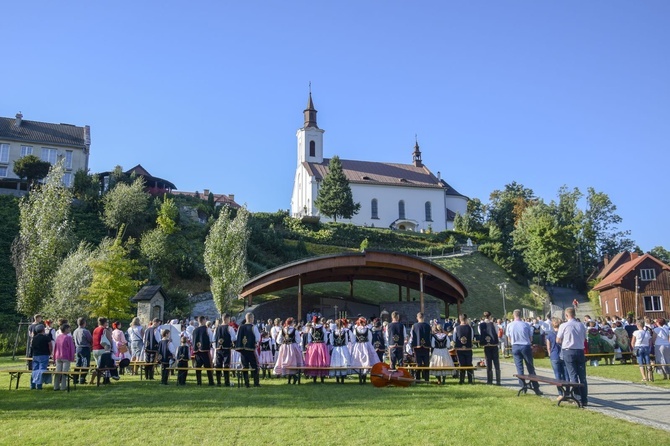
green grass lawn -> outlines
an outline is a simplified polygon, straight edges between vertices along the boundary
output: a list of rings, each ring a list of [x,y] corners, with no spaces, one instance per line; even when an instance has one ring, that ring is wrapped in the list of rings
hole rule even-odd
[[[611,444],[615,432],[617,445],[637,444],[639,438],[665,438],[666,433],[567,405],[559,407],[551,400],[528,395],[517,397],[516,391],[480,384],[459,386],[451,378],[445,386],[418,385],[407,388],[376,388],[369,384],[360,386],[355,378],[341,386],[327,380],[325,384],[304,383],[290,386],[280,379],[264,380],[261,388],[241,389],[196,386],[191,375],[187,387],[176,387],[174,377],[168,387],[160,386],[158,381],[140,381],[138,377],[126,376],[108,386],[79,386],[73,393],[54,392],[50,385],[41,391],[30,391],[26,374],[19,390],[7,390],[9,377],[0,373],[0,444],[125,444],[161,445],[170,444],[352,444],[412,445],[417,444],[567,444]],[[0,357],[0,370],[24,365]]]

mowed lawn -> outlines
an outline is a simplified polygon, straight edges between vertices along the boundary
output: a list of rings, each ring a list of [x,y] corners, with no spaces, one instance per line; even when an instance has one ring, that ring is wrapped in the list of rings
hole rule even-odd
[[[8,374],[0,373],[0,444],[18,445],[29,444],[133,444],[152,445],[181,444],[257,444],[270,445],[303,444],[371,444],[375,445],[454,444],[611,444],[614,437],[618,445],[639,444],[639,438],[666,438],[668,433],[612,418],[571,405],[558,406],[551,400],[530,395],[516,397],[516,391],[480,384],[460,386],[451,378],[446,385],[417,385],[407,388],[376,388],[369,384],[360,386],[356,378],[339,385],[328,379],[324,385],[305,381],[300,385],[287,385],[283,379],[262,380],[262,388],[243,389],[196,386],[191,373],[187,387],[177,387],[173,377],[169,386],[161,386],[158,381],[141,381],[135,376],[126,376],[108,386],[78,386],[74,392],[55,392],[50,385],[41,391],[29,391],[28,375],[24,375],[19,390],[8,390]],[[1,358],[0,370],[24,365]]]

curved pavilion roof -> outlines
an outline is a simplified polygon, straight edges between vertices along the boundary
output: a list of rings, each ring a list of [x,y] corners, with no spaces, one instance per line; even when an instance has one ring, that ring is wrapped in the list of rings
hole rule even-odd
[[[458,279],[447,270],[432,262],[418,257],[398,252],[367,250],[363,252],[346,253],[309,258],[284,265],[260,274],[245,283],[239,297],[246,298],[302,285],[329,282],[349,282],[357,280],[379,281],[407,287],[425,293],[442,300],[447,304],[461,304],[467,296],[467,289]]]

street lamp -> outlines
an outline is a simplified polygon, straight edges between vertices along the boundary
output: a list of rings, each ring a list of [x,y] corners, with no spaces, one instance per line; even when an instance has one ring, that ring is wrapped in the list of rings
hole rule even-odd
[[[502,295],[503,305],[503,320],[507,319],[506,318],[506,301],[505,297],[507,286],[507,282],[503,282],[498,284],[498,286]]]

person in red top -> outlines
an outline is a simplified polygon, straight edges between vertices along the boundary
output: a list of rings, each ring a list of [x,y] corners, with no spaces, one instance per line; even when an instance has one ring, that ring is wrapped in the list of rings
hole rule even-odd
[[[57,372],[68,372],[70,369],[70,363],[75,360],[75,348],[74,341],[70,333],[71,328],[69,324],[63,324],[60,328],[61,333],[57,337],[53,354]],[[57,375],[54,379],[54,390],[58,391],[67,387],[67,375]]]
[[[575,298],[572,303],[573,307],[576,309],[578,309],[578,306],[579,304],[576,298]]]
[[[99,368],[100,366],[100,358],[107,350],[111,350],[111,341],[107,338],[106,334],[106,330],[108,321],[107,318],[101,317],[98,320],[98,326],[94,330],[92,334],[93,342],[92,348],[94,357]]]

